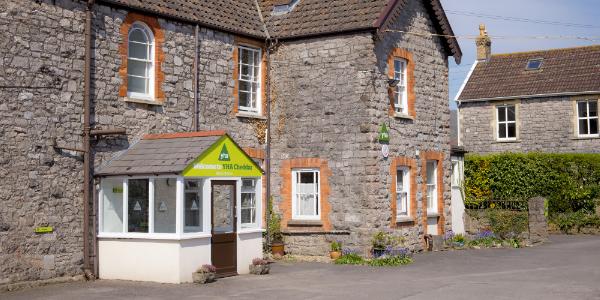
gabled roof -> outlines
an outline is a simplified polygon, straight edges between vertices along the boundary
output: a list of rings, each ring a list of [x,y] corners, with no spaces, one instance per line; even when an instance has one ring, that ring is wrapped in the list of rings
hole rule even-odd
[[[98,0],[102,2],[114,4],[167,17],[170,17],[194,23],[199,23],[207,27],[258,38],[265,38],[266,34],[257,5],[256,0]]]
[[[132,146],[118,157],[110,161],[99,169],[95,174],[99,176],[123,175],[160,174],[171,173],[169,174],[180,173],[195,159],[221,138],[226,133],[223,131],[214,131],[212,132],[197,132],[147,135],[137,143]]]
[[[289,4],[292,0],[261,0],[261,7],[262,13],[271,37],[283,39],[305,37],[311,36],[381,28],[392,11],[399,6],[403,7],[407,0],[299,0],[289,12],[281,14],[273,14],[274,7],[283,4]],[[453,36],[452,30],[439,0],[422,0],[425,6],[431,15],[434,25],[441,34]],[[459,62],[462,54],[455,37],[445,37],[448,54],[454,56]]]
[[[482,100],[490,100],[496,98],[517,98],[558,94],[570,94],[600,92],[600,45],[592,46],[535,51],[492,55],[489,62],[478,62],[457,99],[462,102]],[[527,71],[526,67],[529,60],[542,58],[542,63],[540,69]]]

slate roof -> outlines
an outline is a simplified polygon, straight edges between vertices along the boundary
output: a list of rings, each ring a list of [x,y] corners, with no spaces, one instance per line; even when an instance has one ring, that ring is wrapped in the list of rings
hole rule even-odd
[[[478,62],[457,100],[464,102],[501,97],[510,97],[538,95],[561,93],[575,93],[598,91],[600,94],[600,45],[583,47],[556,49],[538,51],[492,55],[489,62]],[[525,70],[529,59],[544,58],[540,70]]]
[[[122,175],[160,174],[171,173],[180,173],[196,158],[222,137],[225,133],[221,131],[213,132],[198,132],[156,135],[148,135],[123,153],[100,168],[95,174],[99,176]]]
[[[265,38],[266,34],[264,30],[264,25],[257,7],[256,0],[99,0],[102,2],[114,4],[160,15],[170,17],[204,25],[208,27],[259,38]]]

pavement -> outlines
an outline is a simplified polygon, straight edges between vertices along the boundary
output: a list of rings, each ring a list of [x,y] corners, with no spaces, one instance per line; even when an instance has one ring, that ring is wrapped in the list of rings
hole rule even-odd
[[[246,275],[221,279],[208,285],[180,284],[182,285],[102,280],[61,284],[0,294],[0,299],[44,299],[48,300],[89,299],[280,299],[334,299],[338,300],[361,299],[600,299],[600,236],[551,236],[550,242],[536,247],[520,249],[488,249],[452,251],[416,254],[412,265],[397,267],[342,266],[320,263],[298,263],[280,262],[272,265],[271,274],[262,276]]]

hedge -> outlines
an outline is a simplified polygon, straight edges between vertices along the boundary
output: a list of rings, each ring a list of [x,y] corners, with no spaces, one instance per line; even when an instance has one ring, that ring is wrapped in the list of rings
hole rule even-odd
[[[581,211],[592,213],[595,208],[595,203],[600,195],[600,154],[559,154],[531,153],[525,154],[505,153],[503,154],[481,155],[468,154],[465,159],[465,179],[464,184],[465,200],[466,204],[489,200],[525,200],[535,196],[542,196],[547,198],[549,202],[549,214],[555,214]]]

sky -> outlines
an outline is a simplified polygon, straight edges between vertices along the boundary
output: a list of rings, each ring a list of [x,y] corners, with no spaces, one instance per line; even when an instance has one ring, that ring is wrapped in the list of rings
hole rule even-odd
[[[484,23],[488,32],[492,39],[492,54],[582,46],[600,44],[600,0],[441,0],[454,32],[456,36],[467,35],[479,35],[479,24]],[[463,55],[461,65],[456,65],[453,58],[449,58],[450,104],[452,110],[456,108],[454,99],[467,75],[475,59],[475,41],[471,39],[458,38]],[[514,38],[494,38],[494,34],[499,37],[506,36],[565,36],[592,37],[595,41],[572,39],[536,39]],[[516,21],[515,18],[533,20],[526,22]]]

